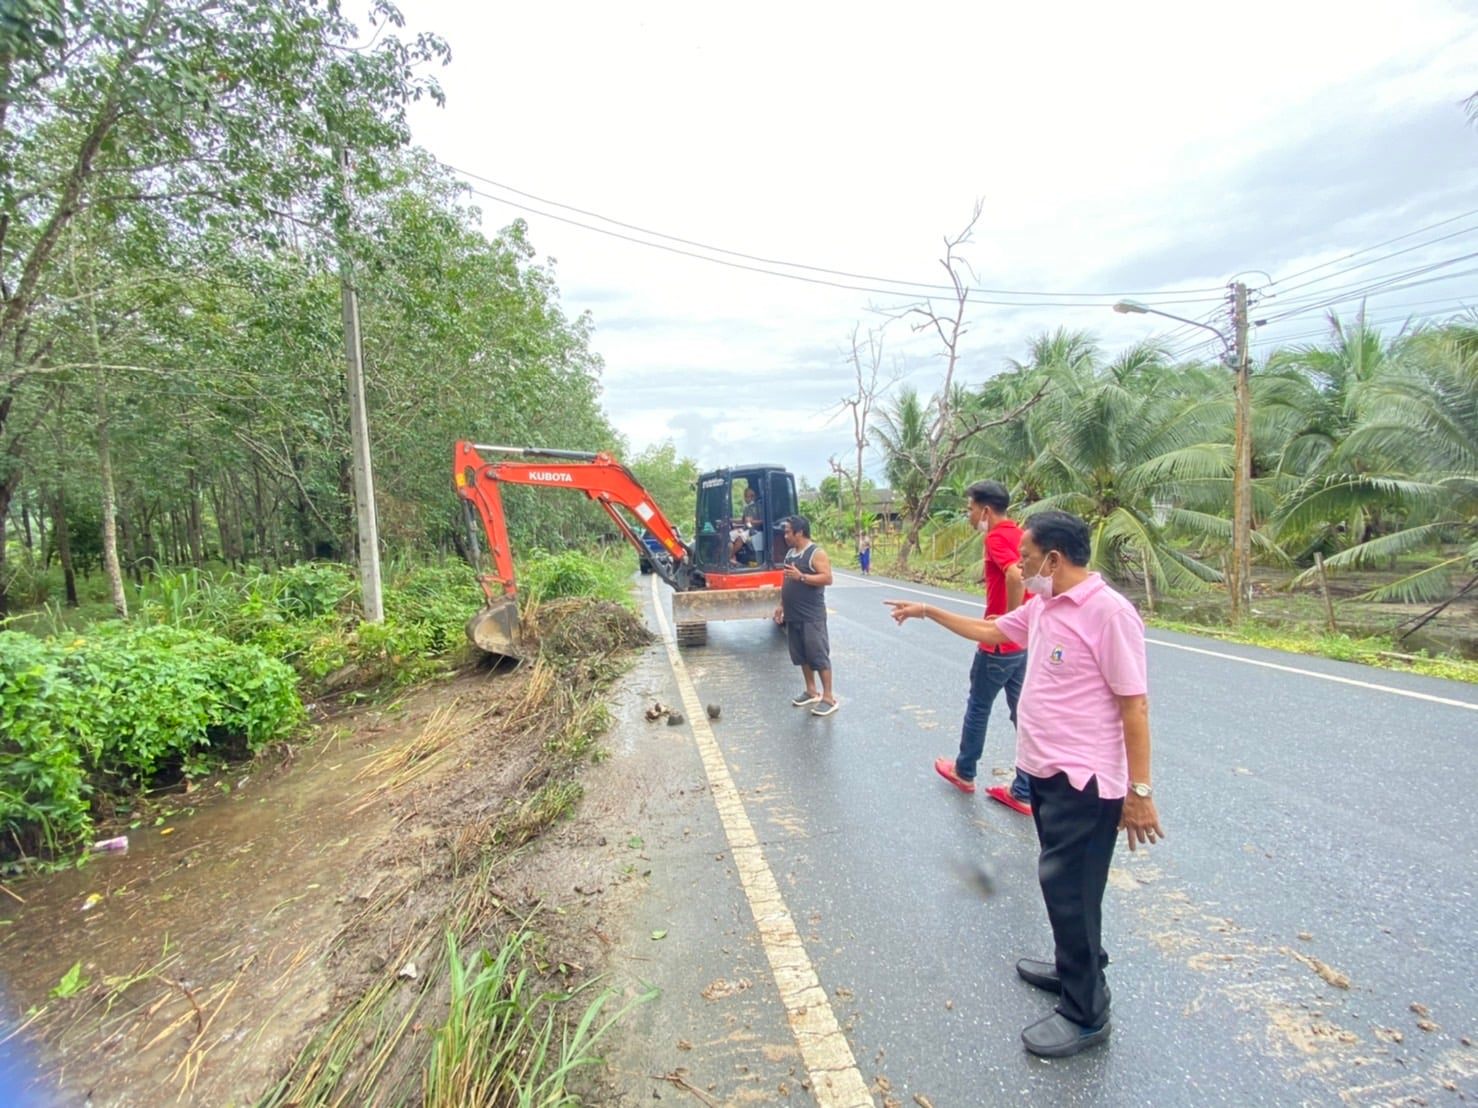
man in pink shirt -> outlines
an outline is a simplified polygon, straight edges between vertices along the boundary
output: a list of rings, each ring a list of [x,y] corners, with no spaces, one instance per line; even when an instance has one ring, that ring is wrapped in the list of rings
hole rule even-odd
[[[1036,595],[1021,607],[993,619],[975,619],[916,602],[886,600],[899,624],[911,618],[929,618],[963,637],[989,644],[1012,642],[1031,648],[1018,719],[1016,767],[1027,775],[1040,847],[1038,877],[1055,939],[1055,961],[1019,960],[1018,974],[1034,986],[1060,994],[1055,1012],[1021,1032],[1025,1049],[1037,1055],[1064,1058],[1108,1038],[1110,996],[1103,969],[1109,960],[1101,944],[1102,901],[1118,829],[1125,829],[1130,849],[1164,838],[1152,797],[1145,650],[1142,622],[1132,604],[1087,569],[1091,554],[1091,535],[1084,521],[1062,511],[1043,511],[1026,521],[1020,546],[1025,587]]]

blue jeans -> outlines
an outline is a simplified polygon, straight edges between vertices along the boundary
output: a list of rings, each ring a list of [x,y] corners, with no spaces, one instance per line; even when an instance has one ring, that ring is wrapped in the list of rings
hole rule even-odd
[[[963,780],[974,781],[983,747],[992,705],[998,693],[1004,688],[1013,728],[1017,720],[1017,709],[1026,669],[1026,650],[1003,654],[978,650],[971,669],[970,688],[961,730],[960,748],[955,765],[956,772]],[[1029,786],[1026,778],[1018,769],[1010,789],[1012,795],[1023,802],[1029,801]]]

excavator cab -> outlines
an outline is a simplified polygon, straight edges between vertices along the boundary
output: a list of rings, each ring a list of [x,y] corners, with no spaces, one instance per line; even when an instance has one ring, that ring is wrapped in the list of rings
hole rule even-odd
[[[671,601],[678,644],[700,645],[706,642],[708,622],[770,617],[778,605],[786,547],[783,535],[783,522],[797,511],[794,477],[778,464],[759,464],[723,469],[704,474],[698,480],[696,535],[692,547],[693,588],[676,590]]]
[[[796,511],[794,477],[782,467],[771,463],[721,469],[701,475],[698,481],[697,512],[693,564],[704,576],[709,588],[744,588],[757,583],[747,578],[782,568],[786,549],[782,534],[782,522]],[[739,578],[732,583],[723,583],[729,577]]]

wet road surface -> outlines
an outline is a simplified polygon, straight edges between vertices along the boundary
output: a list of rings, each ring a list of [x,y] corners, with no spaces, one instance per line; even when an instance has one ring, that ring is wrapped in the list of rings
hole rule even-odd
[[[1050,1010],[1050,997],[1016,979],[1016,957],[1051,958],[1050,935],[1036,882],[1032,821],[985,798],[961,794],[934,775],[933,758],[955,752],[973,646],[930,624],[893,625],[881,599],[898,595],[978,613],[978,598],[842,574],[827,595],[840,712],[824,720],[788,705],[801,683],[777,630],[757,621],[710,625],[708,646],[681,654],[696,697],[723,709],[708,729],[856,1068],[878,1104],[970,1105],[1008,1103],[1177,1105],[1455,1103],[1478,1092],[1478,979],[1465,959],[1475,932],[1478,688],[1151,630],[1149,652],[1156,799],[1169,840],[1132,854],[1120,844],[1106,897],[1105,931],[1114,1001],[1111,1042],[1070,1060],[1042,1061],[1022,1052],[1018,1031]],[[663,997],[636,1019],[647,1048],[623,1047],[631,1103],[690,1095],[654,1077],[674,1068],[719,1103],[814,1103],[808,1071],[737,865],[700,759],[691,748],[673,752],[673,776],[688,782],[682,813],[641,850],[652,881],[638,924],[665,933],[627,951]],[[1014,740],[1003,697],[991,718],[980,783],[1007,782]],[[654,665],[648,690],[676,703],[682,678]]]

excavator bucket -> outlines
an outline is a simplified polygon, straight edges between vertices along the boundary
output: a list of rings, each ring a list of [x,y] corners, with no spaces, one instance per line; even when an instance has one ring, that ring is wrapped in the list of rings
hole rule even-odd
[[[505,598],[493,602],[476,613],[466,624],[466,633],[470,641],[479,649],[488,654],[522,660],[526,655],[522,647],[520,622],[516,599]]]
[[[762,586],[755,588],[731,589],[708,589],[672,593],[672,608],[674,623],[678,625],[733,620],[771,618],[775,609],[780,603],[780,588],[773,586]]]

